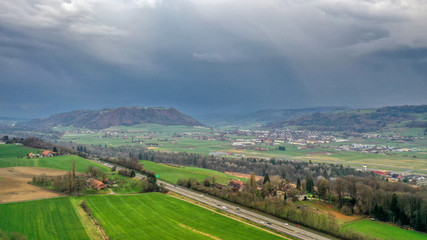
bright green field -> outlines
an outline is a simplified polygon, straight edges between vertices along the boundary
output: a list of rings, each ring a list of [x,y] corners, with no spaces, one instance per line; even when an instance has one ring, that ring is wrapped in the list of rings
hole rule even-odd
[[[222,239],[242,240],[251,239],[283,239],[240,222],[233,220],[218,214],[184,201],[159,193],[146,193],[148,194],[130,195],[117,195],[87,196],[86,198],[91,209],[95,217],[111,239],[195,239],[212,239],[198,232],[201,232]]]
[[[176,183],[178,179],[187,179],[193,177],[200,181],[204,180],[206,178],[211,176],[215,176],[218,183],[224,184],[228,184],[232,179],[239,179],[236,177],[220,172],[208,169],[192,167],[175,167],[148,161],[141,161],[144,165],[145,169],[153,171],[158,175],[160,179],[174,184]],[[240,179],[240,180],[246,181],[246,179]]]
[[[74,160],[76,163],[76,171],[83,172],[91,165],[95,166],[106,172],[110,171],[110,169],[104,166],[82,158],[74,155],[41,158],[37,158],[27,159],[26,155],[31,152],[36,153],[41,149],[35,149],[14,145],[6,144],[4,145],[0,145],[0,167],[15,167],[19,166],[36,167],[49,168],[61,170],[72,170],[72,165]],[[18,158],[18,156],[25,156],[22,158]]]
[[[78,240],[85,239],[89,239],[85,229],[82,224],[74,208],[71,203],[69,198],[55,198],[57,199],[52,199],[6,204],[0,204],[0,229],[10,232],[19,232],[25,235],[30,239],[38,239],[42,240],[55,239],[74,239]]]
[[[427,234],[422,233],[414,231],[406,230],[400,228],[393,225],[377,221],[371,221],[366,219],[362,219],[345,225],[344,224],[343,229],[353,229],[356,231],[364,233],[369,233],[370,236],[382,239],[410,240],[416,240],[418,239],[423,240],[427,239]]]

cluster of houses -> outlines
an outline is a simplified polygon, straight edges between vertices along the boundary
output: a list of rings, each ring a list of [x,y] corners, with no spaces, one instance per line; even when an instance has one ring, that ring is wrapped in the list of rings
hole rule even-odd
[[[214,187],[220,189],[226,188],[234,192],[237,192],[242,191],[245,183],[239,180],[231,180],[227,186],[221,184],[215,183]],[[290,191],[291,189],[295,190],[296,189],[296,185],[291,183],[288,183],[277,186],[277,189],[273,189],[274,195],[277,196],[286,196],[286,193]],[[307,200],[309,196],[306,194],[300,193],[293,196],[294,197],[292,198],[287,199],[290,201],[295,200],[293,201],[298,201]],[[260,190],[263,186],[263,182],[264,180],[265,179],[261,178],[257,180],[257,189]]]
[[[259,131],[257,130],[240,130],[230,131],[226,134],[241,136],[249,136],[254,138],[245,141],[256,143],[256,144],[263,143],[269,145],[277,145],[281,143],[287,143],[299,145],[315,144],[322,143],[326,143],[335,142],[336,140],[335,136],[321,132],[305,130],[278,129],[268,131],[268,130]],[[238,141],[241,139],[237,139],[234,141]]]
[[[411,136],[403,136],[398,134],[388,135],[384,135],[372,133],[366,133],[362,135],[363,138],[368,139],[376,138],[377,139],[384,139],[394,141],[405,142],[412,141],[420,139],[424,139],[423,137]]]
[[[375,170],[371,172],[381,176],[382,176],[390,182],[395,182],[400,181],[405,179],[410,182],[416,182],[417,185],[427,185],[427,179],[425,176],[418,174],[408,174],[402,175],[397,173],[393,173],[389,171],[385,170]],[[365,167],[364,165],[364,169],[366,169]]]
[[[40,155],[40,153],[35,154],[31,152],[29,153],[28,153],[27,157],[30,158],[48,157],[52,157],[58,155],[58,153],[56,152],[45,150],[47,151],[43,151]]]
[[[384,146],[365,144],[352,144],[350,145],[342,145],[334,147],[335,150],[342,151],[350,151],[368,153],[375,153],[394,152],[401,152],[418,151],[417,149],[411,148],[392,147],[388,146]]]

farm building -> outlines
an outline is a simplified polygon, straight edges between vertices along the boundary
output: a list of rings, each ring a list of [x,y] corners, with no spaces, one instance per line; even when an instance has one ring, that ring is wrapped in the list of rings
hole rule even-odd
[[[42,154],[43,157],[53,157],[54,155],[52,151],[43,151]]]
[[[240,191],[242,188],[244,184],[242,181],[236,180],[231,180],[229,184],[226,186],[228,187],[235,192]]]
[[[380,170],[376,171],[372,171],[373,173],[386,176],[386,175],[390,175],[390,171]]]
[[[103,182],[93,179],[90,182],[91,186],[97,190],[100,190],[106,188],[106,186]]]
[[[33,158],[35,156],[34,153],[32,153],[32,152],[28,154],[28,158]]]

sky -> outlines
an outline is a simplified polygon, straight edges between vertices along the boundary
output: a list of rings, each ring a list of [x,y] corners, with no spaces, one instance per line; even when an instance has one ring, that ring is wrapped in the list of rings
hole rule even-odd
[[[0,2],[0,116],[28,118],[45,117],[55,113],[81,109],[100,109],[127,106],[173,107],[191,115],[219,113],[243,113],[269,108],[281,109],[320,106],[375,107],[391,105],[427,104],[427,1],[420,0],[107,0],[15,0]]]

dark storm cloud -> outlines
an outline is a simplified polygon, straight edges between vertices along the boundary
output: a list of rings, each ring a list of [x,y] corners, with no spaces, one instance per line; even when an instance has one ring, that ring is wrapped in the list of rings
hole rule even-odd
[[[427,102],[427,59],[426,55],[427,43],[427,4],[421,0],[398,1],[384,0],[371,1],[363,0],[339,1],[332,0],[280,1],[231,0],[227,1],[156,0],[114,1],[86,0],[63,1],[59,0],[42,0],[32,1],[18,0],[0,2],[0,115],[19,116],[44,116],[57,112],[70,110],[139,105],[175,107],[190,113],[201,111],[249,111],[261,108],[288,108],[325,105],[374,106],[398,104],[418,104]]]

